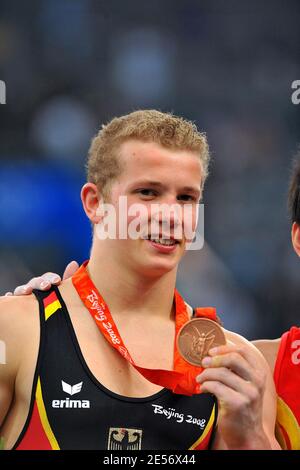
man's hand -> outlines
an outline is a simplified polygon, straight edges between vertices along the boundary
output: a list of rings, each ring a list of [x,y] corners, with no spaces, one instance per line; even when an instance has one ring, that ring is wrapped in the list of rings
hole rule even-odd
[[[22,295],[28,295],[32,293],[33,289],[37,289],[39,290],[46,291],[50,289],[51,285],[59,285],[62,280],[58,274],[49,272],[42,275],[43,276],[36,277],[30,280],[27,284],[19,286],[15,289],[13,293],[9,292],[5,294],[6,296],[11,295],[19,296]],[[69,278],[76,272],[79,267],[78,263],[75,261],[71,261],[67,266],[64,272],[63,277],[63,281]]]
[[[209,351],[209,356],[203,359],[202,364],[205,369],[196,379],[201,385],[201,391],[212,393],[217,397],[219,406],[218,433],[218,439],[226,449],[267,449],[276,448],[276,443],[273,447],[272,437],[268,438],[264,428],[264,414],[263,409],[266,386],[267,373],[264,364],[252,349],[243,345],[237,345],[229,341],[227,345],[214,348]]]

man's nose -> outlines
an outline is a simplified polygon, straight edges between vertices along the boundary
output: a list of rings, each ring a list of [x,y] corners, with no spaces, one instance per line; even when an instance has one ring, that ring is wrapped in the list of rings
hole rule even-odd
[[[156,221],[164,228],[164,226],[174,229],[182,224],[182,209],[178,202],[173,202],[168,203],[164,202],[164,203],[159,205],[158,211],[156,212],[155,217]]]
[[[178,227],[181,223],[182,218],[180,213],[179,215],[179,213],[178,209],[174,209],[174,207],[172,207],[169,212],[165,211],[162,212],[162,214],[161,221],[162,225],[167,224],[171,227],[169,228],[174,228]]]

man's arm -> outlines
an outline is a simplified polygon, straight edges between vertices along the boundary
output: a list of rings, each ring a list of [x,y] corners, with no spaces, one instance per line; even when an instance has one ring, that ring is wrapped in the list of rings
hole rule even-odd
[[[198,379],[201,384],[202,391],[213,393],[217,397],[219,406],[219,417],[216,438],[214,444],[214,449],[281,449],[274,436],[276,412],[276,393],[269,367],[260,352],[244,338],[231,332],[226,332],[227,346],[221,346],[211,353],[211,364],[205,366],[205,371],[200,374]]]
[[[22,297],[0,297],[0,341],[2,341],[2,353],[0,359],[0,430],[1,446],[7,448],[11,448],[26,419],[29,404],[33,378],[38,351],[40,331],[39,308],[38,303],[33,295]],[[14,415],[15,410],[18,410],[17,415]]]
[[[0,342],[1,340],[3,354],[1,354],[0,363],[0,438],[1,436],[1,426],[3,423],[13,399],[15,378],[16,378],[18,369],[20,345],[18,339],[17,329],[15,322],[14,314],[13,310],[16,303],[16,299],[11,299],[3,297],[0,300]]]

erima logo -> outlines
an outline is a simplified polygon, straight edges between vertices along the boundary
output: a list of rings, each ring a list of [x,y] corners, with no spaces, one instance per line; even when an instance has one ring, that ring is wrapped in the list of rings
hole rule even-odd
[[[72,396],[78,393],[80,393],[82,388],[83,382],[81,382],[72,386],[63,381],[61,381],[62,383],[62,387],[63,391],[67,393]]]
[[[88,400],[73,400],[67,397],[65,400],[53,400],[52,403],[52,407],[55,408],[90,408],[90,401]],[[62,384],[62,388],[64,392],[72,396],[81,392],[83,382],[81,382],[72,386],[61,380]]]

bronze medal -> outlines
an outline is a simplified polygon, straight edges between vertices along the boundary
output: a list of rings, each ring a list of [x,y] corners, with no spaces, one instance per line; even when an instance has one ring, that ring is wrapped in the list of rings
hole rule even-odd
[[[177,338],[177,344],[178,350],[182,357],[189,363],[195,366],[200,366],[204,357],[208,355],[208,352],[211,348],[226,344],[226,339],[222,329],[215,321],[204,318],[195,318],[184,324],[179,331]]]

